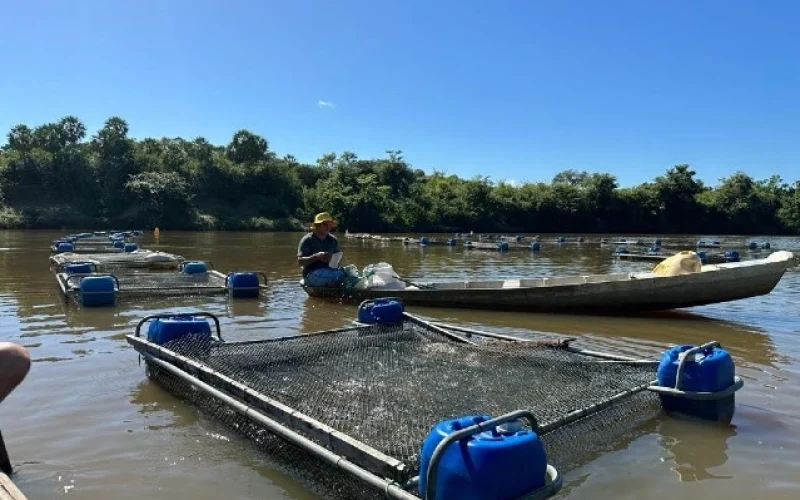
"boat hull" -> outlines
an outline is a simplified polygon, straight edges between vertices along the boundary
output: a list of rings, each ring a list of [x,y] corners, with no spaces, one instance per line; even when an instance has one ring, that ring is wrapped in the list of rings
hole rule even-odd
[[[509,288],[470,288],[466,282],[463,288],[390,290],[325,288],[303,287],[309,296],[354,301],[385,297],[396,297],[406,304],[443,308],[478,308],[483,309],[570,313],[579,312],[602,313],[626,313],[678,309],[731,301],[768,294],[773,290],[791,264],[784,261],[769,261],[764,258],[762,263],[747,262],[720,265],[718,270],[668,277],[655,276],[650,273],[630,273],[630,280],[602,281],[595,277],[583,277],[587,282],[578,282],[581,277],[574,277],[575,283],[567,284]]]

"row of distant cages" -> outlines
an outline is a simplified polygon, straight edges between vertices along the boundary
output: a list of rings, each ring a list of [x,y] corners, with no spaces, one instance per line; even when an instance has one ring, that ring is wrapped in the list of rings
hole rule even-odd
[[[132,252],[138,249],[137,242],[143,231],[136,230],[120,231],[116,230],[108,231],[90,232],[67,235],[59,239],[53,241],[51,248],[52,253],[61,253],[72,252],[81,247],[85,248],[90,247],[102,248],[124,252]]]
[[[656,253],[661,252],[662,240],[658,238],[651,242],[647,242],[640,240],[610,240],[602,237],[599,244],[611,244],[618,245],[617,253],[623,253],[619,250],[628,246],[638,246],[643,247],[650,245],[647,252]],[[488,241],[497,245],[498,250],[509,250],[509,243],[526,244],[526,238],[522,236],[507,237],[503,236],[485,238],[480,234],[478,244]],[[458,245],[458,238],[451,238],[441,241],[422,236],[419,240],[406,237],[402,239],[404,245],[417,244],[421,246],[433,245],[437,244],[454,247]],[[709,240],[701,239],[696,242],[696,249],[722,249],[723,245],[717,240]],[[749,250],[768,249],[772,248],[770,242],[763,242],[749,241],[746,246]],[[582,236],[568,241],[565,237],[556,237],[553,241],[557,244],[565,244],[571,242],[583,244],[586,240]],[[530,247],[534,252],[541,249],[541,241],[537,238],[530,238]],[[468,248],[477,246],[468,238],[462,245]],[[622,251],[627,252],[627,248]]]
[[[382,237],[377,237],[379,239],[401,240],[404,244],[414,244],[427,245],[436,244],[448,246],[457,246],[460,239],[464,241],[464,246],[470,246],[474,241],[481,242],[514,243],[521,244],[529,241],[533,244],[546,241],[537,236],[531,237],[519,235],[512,236],[487,234],[471,235],[458,233],[453,237],[440,240],[423,236],[419,238],[401,237],[390,238]],[[663,242],[661,238],[656,238],[652,240],[626,239],[610,239],[604,237],[594,241],[596,243],[605,244],[639,246],[646,246],[660,248]],[[723,244],[717,239],[702,238],[696,241],[696,248],[722,248]],[[567,238],[562,236],[553,237],[551,241],[558,244],[571,243],[580,243],[591,242],[584,237]],[[771,243],[767,241],[763,242],[749,241],[744,246],[750,250],[765,249],[771,249]],[[360,239],[376,239],[377,235],[361,234],[351,234],[348,236]]]

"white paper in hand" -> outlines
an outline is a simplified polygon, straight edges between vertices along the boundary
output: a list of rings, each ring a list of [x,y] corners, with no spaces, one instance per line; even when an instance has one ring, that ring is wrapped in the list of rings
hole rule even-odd
[[[329,267],[334,268],[338,268],[340,264],[342,258],[343,252],[339,252],[333,253],[329,262]]]

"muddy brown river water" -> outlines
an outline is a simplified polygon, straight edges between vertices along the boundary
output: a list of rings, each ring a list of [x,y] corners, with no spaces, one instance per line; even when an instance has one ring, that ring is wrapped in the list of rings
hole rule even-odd
[[[356,307],[309,299],[298,285],[299,273],[294,257],[300,234],[271,233],[163,232],[157,242],[146,234],[141,246],[180,254],[188,258],[210,260],[218,270],[263,270],[269,278],[269,292],[259,301],[189,297],[120,302],[112,309],[85,309],[63,301],[48,263],[50,242],[63,233],[42,231],[0,231],[0,339],[25,344],[35,362],[28,378],[0,407],[0,428],[17,469],[15,481],[31,500],[65,497],[80,499],[305,499],[318,497],[290,476],[273,468],[263,453],[225,427],[178,400],[147,379],[134,351],[124,340],[141,317],[152,313],[203,310],[220,316],[227,340],[251,339],[304,333],[342,326],[355,317]],[[412,311],[425,317],[503,332],[534,330],[576,335],[579,345],[655,358],[669,345],[717,340],[731,352],[746,386],[737,394],[737,412],[731,426],[722,427],[661,417],[641,435],[567,475],[561,497],[573,499],[800,499],[800,272],[787,272],[772,294],[736,302],[699,307],[681,313],[630,317],[578,316],[416,308]],[[395,243],[347,239],[339,235],[347,264],[391,263],[401,275],[423,279],[595,273],[648,269],[652,264],[615,261],[612,246],[592,243],[554,245],[547,236],[541,252],[512,251],[506,254],[433,246],[422,248]],[[798,238],[761,238],[777,249],[800,251]],[[722,243],[742,247],[747,237],[730,237]],[[739,247],[744,258],[753,254]]]

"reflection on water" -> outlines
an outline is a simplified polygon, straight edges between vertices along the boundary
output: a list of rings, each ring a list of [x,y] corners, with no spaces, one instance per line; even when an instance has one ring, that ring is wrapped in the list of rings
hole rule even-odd
[[[142,246],[211,261],[219,271],[264,270],[269,280],[265,298],[234,301],[222,296],[122,300],[112,309],[88,309],[63,301],[48,264],[49,243],[62,233],[39,231],[0,231],[0,267],[0,338],[25,344],[36,362],[28,380],[0,406],[0,421],[13,459],[23,465],[16,479],[30,498],[57,498],[72,484],[69,494],[81,498],[315,498],[256,449],[147,379],[134,352],[123,339],[149,314],[204,311],[219,315],[225,339],[242,340],[306,333],[341,326],[355,318],[357,305],[308,298],[299,286],[300,273],[294,257],[300,234],[162,232],[157,243],[146,233]],[[654,359],[669,345],[720,341],[732,354],[746,386],[737,395],[737,414],[730,429],[662,417],[642,427],[581,470],[568,474],[564,497],[575,498],[618,497],[622,498],[725,497],[731,500],[755,499],[769,485],[777,485],[769,498],[782,498],[780,492],[800,490],[800,478],[794,473],[800,465],[800,358],[798,304],[800,297],[800,273],[787,273],[772,294],[743,301],[700,307],[686,311],[621,317],[533,314],[415,307],[410,312],[433,319],[506,333],[549,332],[577,337],[575,345]],[[391,263],[400,275],[416,280],[477,279],[564,274],[606,273],[650,269],[652,264],[620,262],[612,257],[616,246],[591,243],[555,245],[552,236],[542,235],[542,251],[485,252],[440,246],[416,247],[395,243],[346,239],[340,236],[345,264]],[[797,238],[769,238],[774,248],[800,248]],[[694,244],[695,236],[671,238],[676,246]],[[733,237],[723,239],[724,245],[748,240]]]
[[[733,475],[715,474],[712,470],[723,465],[728,461],[728,440],[738,434],[734,425],[716,425],[705,423],[687,421],[668,417],[660,419],[657,427],[658,441],[666,453],[665,460],[669,461],[673,471],[677,473],[681,481],[700,481],[710,479],[732,479]]]
[[[147,430],[157,430],[167,428],[191,426],[197,422],[196,412],[191,409],[171,394],[149,380],[145,378],[132,392],[131,402],[140,407],[140,412],[148,421]]]

